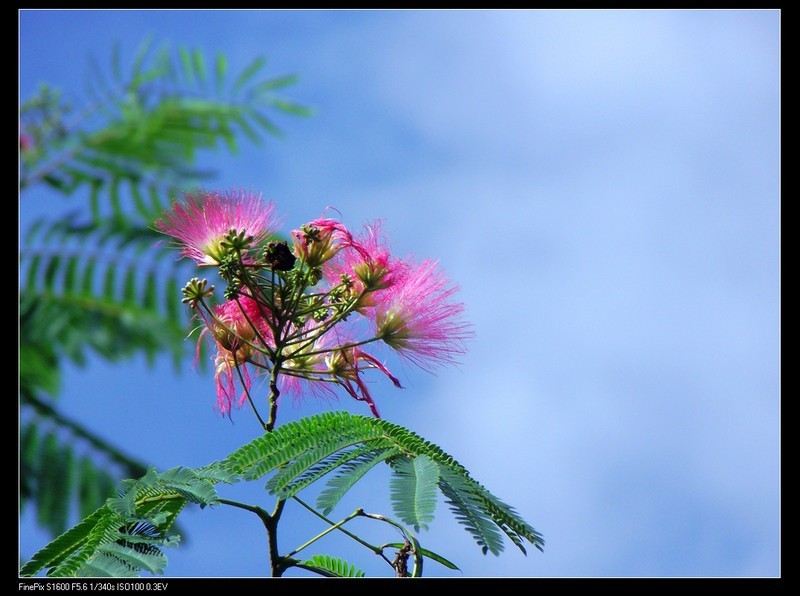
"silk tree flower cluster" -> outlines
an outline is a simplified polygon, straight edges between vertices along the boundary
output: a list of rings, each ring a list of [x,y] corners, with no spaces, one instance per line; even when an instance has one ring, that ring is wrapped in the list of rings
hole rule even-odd
[[[289,232],[291,242],[272,239],[281,226],[274,205],[251,193],[235,189],[224,193],[200,191],[186,194],[182,201],[176,201],[155,224],[159,231],[172,237],[177,248],[201,267],[215,267],[225,284],[224,303],[213,305],[214,288],[205,279],[193,278],[184,288],[185,299],[202,322],[202,335],[211,339],[215,350],[215,375],[218,409],[225,414],[249,401],[266,431],[274,426],[279,394],[334,396],[338,387],[357,400],[365,402],[376,417],[380,414],[365,380],[367,374],[383,375],[398,389],[402,385],[378,356],[381,346],[427,371],[451,362],[464,351],[464,342],[471,334],[470,325],[463,320],[464,305],[454,299],[457,291],[434,261],[395,257],[389,250],[379,222],[374,222],[355,234],[338,220],[322,217]],[[268,378],[270,415],[264,422],[251,395],[254,377]]]

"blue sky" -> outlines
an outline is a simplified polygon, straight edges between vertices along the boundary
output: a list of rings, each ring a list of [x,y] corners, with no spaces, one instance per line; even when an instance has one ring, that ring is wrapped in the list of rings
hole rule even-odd
[[[117,39],[128,58],[146,35],[227,55],[234,70],[263,54],[273,74],[297,73],[302,79],[286,93],[317,110],[313,119],[280,118],[285,137],[231,156],[220,152],[202,158],[221,172],[212,187],[249,187],[276,201],[289,227],[297,227],[333,205],[351,227],[382,217],[398,252],[437,258],[460,290],[477,335],[460,366],[429,374],[401,367],[405,391],[382,386],[374,392],[384,418],[409,427],[455,456],[490,490],[513,505],[548,540],[544,551],[522,556],[510,543],[501,557],[485,556],[441,504],[423,543],[459,564],[462,575],[431,565],[425,570],[439,575],[565,577],[608,576],[775,576],[780,574],[780,367],[779,10],[509,11],[25,11],[20,12],[20,87],[23,100],[44,80],[79,101],[90,52],[102,64]],[[229,421],[214,413],[211,373],[175,372],[165,361],[150,369],[141,361],[111,366],[95,360],[85,369],[69,368],[61,401],[65,411],[162,469],[217,460],[259,433],[244,410]],[[263,528],[246,513],[221,509],[186,513],[187,543],[169,553],[168,576],[257,576],[265,573]],[[389,513],[385,474],[378,473],[358,499],[354,494],[333,513],[341,518],[357,506]],[[280,545],[290,548],[323,529],[305,513],[288,511]],[[21,202],[21,229],[41,212],[68,211],[75,204],[37,192]],[[372,574],[386,573],[374,556],[334,538],[318,550],[348,558]],[[47,540],[25,516],[21,525],[21,553],[29,555]],[[232,498],[269,503],[260,484],[230,489]],[[284,421],[334,406],[308,402],[281,412]],[[389,542],[384,530],[363,526],[364,534]],[[343,400],[338,406],[361,412],[360,405]]]

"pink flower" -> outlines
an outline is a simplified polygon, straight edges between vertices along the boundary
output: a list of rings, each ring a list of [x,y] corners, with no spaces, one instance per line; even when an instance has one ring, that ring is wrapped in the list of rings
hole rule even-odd
[[[286,357],[281,370],[281,392],[288,392],[298,399],[306,392],[316,397],[335,398],[334,386],[339,385],[354,399],[366,402],[375,416],[380,417],[377,407],[362,377],[363,372],[374,369],[379,371],[389,378],[396,387],[402,388],[399,380],[376,358],[359,347],[350,345],[352,341],[346,336],[324,334],[314,339],[295,344],[283,353]]]
[[[292,395],[293,399],[298,400],[307,393],[319,398],[336,398],[331,382],[324,380],[327,376],[327,367],[325,363],[325,355],[327,350],[333,349],[331,335],[325,335],[315,338],[310,337],[313,332],[311,328],[316,324],[310,319],[302,329],[292,327],[293,332],[305,337],[305,341],[301,340],[284,347],[282,354],[285,359],[282,364],[279,380],[280,392]]]
[[[232,229],[253,238],[253,244],[260,244],[278,229],[273,203],[264,203],[260,196],[240,190],[232,190],[225,193],[200,191],[194,194],[186,193],[184,202],[173,202],[171,209],[165,212],[161,219],[154,223],[159,231],[176,239],[183,255],[190,258],[200,265],[218,265],[225,252],[221,244],[224,238]]]
[[[335,220],[327,218],[321,218],[312,221],[297,230],[293,230],[291,234],[296,256],[312,267],[319,266],[332,258],[342,249],[353,245],[353,239],[352,235],[343,224]]]
[[[337,381],[347,392],[350,396],[357,400],[366,402],[375,417],[380,418],[378,409],[361,375],[364,370],[377,369],[388,377],[397,388],[403,388],[399,380],[391,374],[389,370],[376,358],[358,347],[352,347],[331,352],[326,358],[329,371]]]
[[[206,325],[198,342],[198,355],[199,344],[205,334],[209,334],[217,350],[215,358],[215,380],[218,409],[224,414],[228,414],[234,404],[237,408],[243,404],[252,384],[247,365],[248,361],[258,360],[262,355],[258,348],[264,346],[265,341],[271,348],[272,335],[261,308],[252,298],[244,295],[214,307],[214,314],[216,318],[204,315],[202,310],[197,310]],[[237,398],[237,388],[241,381],[245,386],[241,394]]]
[[[409,268],[394,285],[379,293],[374,310],[374,320],[376,335],[405,358],[427,371],[437,365],[455,362],[456,355],[465,353],[464,341],[472,336],[470,325],[461,319],[464,309],[463,303],[452,301],[458,287],[450,285],[444,273],[437,269],[437,263],[428,260],[419,265],[409,264]]]
[[[222,414],[230,414],[233,405],[240,407],[245,401],[252,384],[248,370],[244,363],[237,359],[235,360],[232,353],[221,348],[215,359],[215,380],[217,400],[217,407]],[[240,379],[236,370],[237,364],[244,380],[244,389],[237,399],[237,389]]]
[[[333,285],[340,283],[344,274],[353,280],[357,292],[371,293],[390,287],[407,272],[409,264],[392,256],[382,234],[380,220],[369,225],[365,226],[363,232],[350,241],[350,246],[340,251],[335,258],[326,266],[325,277]],[[359,309],[373,305],[371,297],[367,294],[358,305]]]
[[[232,299],[214,307],[214,314],[222,324],[213,319],[206,319],[207,330],[212,334],[215,341],[221,348],[231,351],[242,351],[240,360],[250,356],[253,348],[248,344],[254,344],[258,346],[260,342],[264,348],[275,348],[270,328],[265,317],[269,312],[248,295],[241,295],[236,299]],[[263,346],[263,342],[267,342],[267,346]]]

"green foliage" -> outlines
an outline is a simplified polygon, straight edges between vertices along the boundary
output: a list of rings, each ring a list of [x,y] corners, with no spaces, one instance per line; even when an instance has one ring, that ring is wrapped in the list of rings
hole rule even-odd
[[[32,576],[46,569],[48,576],[57,577],[84,576],[136,576],[139,572],[162,573],[167,561],[161,548],[176,545],[180,538],[170,532],[177,516],[189,502],[204,506],[219,504],[219,498],[213,485],[223,477],[228,480],[233,476],[213,466],[196,470],[178,467],[160,474],[151,468],[140,480],[125,480],[119,484],[119,496],[109,498],[104,505],[88,516],[79,524],[57,538],[37,553],[20,570],[21,576]]]
[[[472,478],[466,469],[441,449],[401,426],[382,420],[340,412],[330,412],[288,423],[252,441],[229,456],[226,463],[232,471],[247,479],[257,479],[275,471],[266,486],[269,490],[282,498],[289,498],[308,484],[308,478],[317,479],[338,467],[340,471],[330,482],[327,490],[321,493],[317,506],[329,512],[341,497],[377,461],[386,460],[401,477],[393,480],[393,503],[400,518],[409,523],[422,527],[432,520],[435,501],[431,497],[431,484],[437,484],[457,518],[486,553],[499,554],[503,549],[502,533],[525,553],[524,540],[541,550],[544,543],[541,534],[528,525],[512,508],[498,499]]]
[[[203,507],[220,503],[215,484],[259,479],[274,472],[266,486],[283,500],[295,495],[305,486],[335,471],[326,488],[320,495],[318,506],[328,511],[367,471],[383,460],[393,468],[392,493],[393,505],[403,523],[423,528],[432,521],[439,487],[457,517],[485,553],[499,554],[503,549],[503,533],[525,553],[523,540],[542,550],[543,537],[519,517],[515,511],[480,485],[451,456],[407,429],[382,420],[340,412],[329,412],[286,424],[240,448],[224,460],[196,469],[178,467],[159,474],[151,467],[141,479],[121,481],[117,493],[75,527],[54,540],[22,567],[21,575],[34,575],[44,570],[51,576],[135,574],[144,571],[160,573],[166,563],[161,547],[175,544],[177,538],[169,532],[182,508],[190,502]],[[414,557],[414,575],[421,575],[425,556],[453,570],[458,567],[440,555],[422,548],[415,536],[396,520],[359,510],[354,514],[386,522],[401,531]],[[354,577],[364,573],[339,559],[318,556],[304,562],[293,560],[293,564],[327,576]],[[41,440],[35,428],[24,428],[22,438],[23,451],[41,443],[52,450],[52,434]],[[400,543],[384,546],[402,548]]]
[[[142,352],[152,361],[159,352],[169,350],[177,364],[186,353],[184,318],[179,316],[180,294],[175,290],[181,279],[183,267],[173,261],[161,262],[165,252],[149,250],[160,239],[158,234],[147,226],[130,223],[123,225],[114,219],[82,224],[77,212],[57,222],[39,220],[24,243],[20,268],[24,283],[20,298],[20,317],[21,349],[33,353],[41,352],[43,356],[30,362],[21,360],[21,390],[23,395],[34,394],[38,388],[54,394],[58,387],[56,362],[62,357],[84,365],[88,349],[112,362]]]
[[[428,523],[434,519],[434,512],[437,502],[437,485],[439,478],[439,466],[432,460],[423,454],[412,459],[408,458],[398,458],[393,461],[394,474],[390,485],[393,507],[399,518],[406,524],[413,525],[416,531],[428,528]]]
[[[357,578],[366,576],[363,571],[341,559],[324,555],[315,555],[310,559],[301,563],[301,567],[315,572],[326,577],[334,577]]]
[[[325,515],[329,514],[347,492],[370,470],[379,463],[397,454],[398,450],[390,449],[374,450],[368,451],[362,455],[347,462],[340,466],[333,477],[328,480],[326,489],[320,492],[316,502],[317,506]]]
[[[456,518],[474,538],[485,554],[489,551],[496,555],[504,550],[502,534],[482,505],[481,501],[462,476],[455,474],[450,474],[448,470],[441,472],[440,488]]]
[[[48,404],[29,395],[23,402],[26,419],[20,423],[20,504],[21,510],[31,503],[35,505],[38,523],[55,535],[62,533],[76,507],[81,519],[96,509],[113,493],[117,475],[141,476],[145,466],[114,448],[79,424],[63,416]]]
[[[151,364],[160,353],[169,353],[176,365],[193,350],[185,338],[186,321],[180,303],[184,262],[175,263],[169,251],[156,249],[162,237],[151,228],[154,220],[179,192],[209,179],[215,173],[195,166],[200,151],[224,148],[237,152],[241,135],[260,145],[266,137],[281,134],[272,114],[307,115],[311,111],[276,93],[297,80],[292,76],[265,77],[261,57],[232,77],[224,54],[209,60],[199,49],[157,47],[150,37],[139,46],[127,65],[117,44],[110,53],[110,68],[105,70],[92,61],[86,105],[45,84],[20,106],[20,186],[23,210],[33,188],[43,187],[82,203],[65,218],[42,217],[27,230],[20,250],[20,370],[21,428],[31,429],[34,421],[53,430],[45,444],[40,433],[27,433],[28,446],[21,454],[21,508],[35,499],[38,521],[55,535],[62,530],[72,511],[91,512],[108,496],[118,477],[141,475],[143,466],[108,442],[61,416],[55,405],[44,401],[60,392],[62,361],[84,364],[90,352],[112,362],[143,353]]]
[[[226,58],[220,54],[215,59],[214,85],[209,84],[208,61],[200,50],[181,46],[173,53],[167,44],[155,51],[149,38],[138,48],[128,72],[123,74],[118,49],[112,57],[113,80],[109,82],[99,67],[95,67],[88,91],[94,102],[70,121],[67,116],[73,111],[55,90],[44,85],[36,96],[21,106],[22,132],[31,140],[22,158],[21,189],[42,182],[61,193],[69,195],[82,188],[89,190],[94,219],[101,217],[101,194],[107,199],[110,214],[122,220],[125,214],[119,191],[127,186],[144,220],[152,220],[165,204],[157,196],[169,196],[208,177],[209,173],[193,166],[198,151],[226,146],[231,151],[238,151],[237,137],[241,134],[260,144],[265,136],[280,134],[280,129],[266,113],[274,111],[295,115],[309,115],[311,110],[275,93],[296,80],[292,75],[267,78],[260,74],[265,62],[262,56],[243,69],[233,81],[228,80]],[[154,200],[149,204],[142,201],[146,189]]]
[[[284,499],[292,497],[304,488],[335,469],[354,460],[375,453],[371,445],[349,448],[341,448],[348,447],[339,442],[322,445],[319,449],[308,452],[287,466],[267,482],[266,487],[270,492]]]

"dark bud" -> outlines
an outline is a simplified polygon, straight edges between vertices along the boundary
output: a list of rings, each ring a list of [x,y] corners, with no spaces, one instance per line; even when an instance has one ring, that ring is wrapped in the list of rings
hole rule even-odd
[[[273,270],[288,271],[293,269],[296,259],[289,248],[286,241],[278,242],[273,241],[268,243],[264,251],[264,258],[268,266]]]

